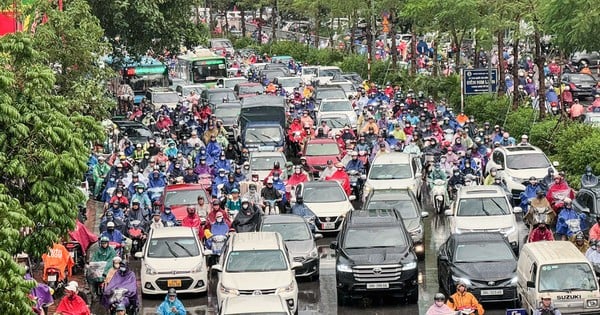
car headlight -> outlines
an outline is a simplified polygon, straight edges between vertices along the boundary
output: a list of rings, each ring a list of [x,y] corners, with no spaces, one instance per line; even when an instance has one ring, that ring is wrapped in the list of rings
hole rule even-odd
[[[471,286],[472,283],[471,282],[469,279],[452,275],[452,279],[455,283],[462,282],[466,284],[467,286]]]
[[[148,275],[153,275],[157,274],[157,271],[149,265],[148,264],[144,264],[145,268],[146,268],[145,273]]]
[[[195,273],[202,272],[203,267],[203,263],[201,263],[199,264],[193,268],[191,269],[191,273]]]
[[[318,257],[318,251],[316,247],[314,248],[309,252],[308,257],[310,258],[314,258]]]
[[[223,284],[219,284],[219,289],[220,293],[227,295],[239,295],[239,291],[237,289],[225,287]]]
[[[352,269],[350,265],[349,264],[341,263],[343,262],[338,262],[336,265],[336,267],[337,271],[341,272],[350,273],[352,272]]]
[[[421,226],[419,226],[419,227],[409,232],[411,236],[417,236],[423,233],[423,230]]]
[[[516,276],[512,278],[510,282],[511,285],[516,285],[518,282],[518,277]]]
[[[586,307],[589,308],[598,308],[600,306],[599,301],[598,299],[590,299],[586,300]]]
[[[294,291],[295,289],[295,282],[293,281],[288,285],[283,287],[277,288],[275,294],[281,294],[290,293]]]
[[[404,271],[412,270],[417,268],[417,262],[408,262],[410,263],[403,264],[401,270]]]
[[[515,226],[511,226],[511,227],[502,228],[500,229],[500,233],[504,234],[505,236],[511,234],[515,231],[516,231],[516,230]]]

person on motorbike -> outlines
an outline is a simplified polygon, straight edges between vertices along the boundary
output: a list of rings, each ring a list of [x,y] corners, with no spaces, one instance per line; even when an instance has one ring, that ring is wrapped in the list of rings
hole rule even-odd
[[[262,200],[260,194],[257,190],[257,184],[255,183],[250,183],[248,186],[248,190],[242,197],[242,199],[247,199],[253,205],[262,205]]]
[[[225,193],[225,194],[230,195],[228,194],[233,194],[233,190],[237,190],[239,194],[240,187],[240,183],[236,181],[234,173],[230,173],[227,178],[227,180],[223,185],[223,189]]]
[[[183,304],[177,297],[176,291],[174,288],[170,288],[164,300],[158,307],[156,311],[157,315],[183,315],[188,314]]]
[[[294,173],[288,178],[287,183],[288,186],[295,186],[301,183],[306,182],[310,180],[308,176],[303,170],[301,165],[297,165],[295,166],[294,167]]]
[[[160,210],[157,210],[153,212],[151,222],[150,220],[149,229],[151,229],[161,228],[165,227],[165,222],[161,220],[161,214]]]
[[[429,189],[431,189],[433,185],[433,182],[438,179],[445,181],[447,180],[447,176],[445,172],[441,169],[441,167],[440,163],[435,163],[434,168],[430,173],[428,176],[428,180]]]
[[[187,211],[187,215],[182,219],[181,225],[185,227],[190,227],[196,230],[197,231],[201,231],[202,226],[202,223],[200,218],[196,212],[196,210],[195,206],[188,206],[186,210]]]
[[[494,179],[494,183],[491,185],[495,185],[501,187],[505,192],[508,196],[512,196],[510,195],[510,191],[507,186],[503,179],[500,175],[497,175]],[[510,201],[510,198],[509,199]]]
[[[483,185],[491,185],[494,183],[494,179],[497,175],[497,169],[496,167],[492,167],[489,172],[487,176],[485,177]]]
[[[128,228],[131,228],[131,222],[134,221],[140,221],[140,227],[143,231],[147,231],[148,223],[147,216],[141,208],[138,200],[133,200],[131,209],[128,214],[127,219],[127,224]]]
[[[555,212],[551,210],[551,207],[548,201],[545,197],[543,190],[541,188],[536,191],[536,197],[529,200],[529,211],[524,215],[523,221],[530,226],[534,226],[541,222],[545,222],[547,226],[551,227],[555,224],[556,218]]]
[[[549,167],[547,171],[547,175],[544,177],[540,183],[544,189],[545,192],[547,192],[554,182],[555,176],[555,172],[553,168],[551,167]]]
[[[598,177],[594,175],[592,169],[590,165],[586,165],[585,172],[582,176],[581,181],[581,187],[583,188],[587,188],[594,187],[598,185]]]
[[[558,210],[563,202],[565,198],[569,198],[572,200],[575,196],[573,191],[564,179],[559,173],[554,176],[554,182],[549,188],[547,192],[546,197],[554,210],[558,213]]]
[[[138,183],[134,188],[135,192],[131,194],[131,203],[133,204],[134,201],[137,201],[140,205],[141,209],[144,211],[150,211],[151,207],[152,207],[150,198],[149,197],[145,190],[144,184],[140,183]]]
[[[440,293],[436,293],[434,296],[434,302],[435,303],[430,306],[425,314],[426,315],[451,315],[455,314],[455,311],[449,307],[446,303],[446,299],[444,294]]]
[[[350,151],[351,160],[347,162],[346,169],[348,171],[356,171],[361,174],[363,174],[365,169],[364,170],[364,165],[362,161],[358,158],[358,152],[354,151],[352,151],[351,153]]]
[[[600,240],[600,216],[597,216],[596,219],[596,223],[590,228],[589,233],[589,239],[592,240]]]
[[[92,274],[86,272],[86,278],[91,287],[92,295],[93,299],[97,298],[98,287],[104,280],[109,271],[112,266],[112,262],[114,257],[118,257],[116,251],[111,247],[109,245],[110,240],[105,236],[100,238],[100,245],[94,253],[91,258],[90,262],[105,262],[106,265],[100,274],[96,277]]]
[[[103,183],[111,168],[105,161],[105,157],[101,156],[97,158],[99,159],[97,164],[93,166],[92,173],[95,184],[94,191],[94,196],[96,196],[100,193]]]
[[[167,179],[165,175],[155,168],[152,173],[153,174],[149,177],[148,186],[150,188],[162,188],[166,187],[167,183]]]
[[[204,228],[203,235],[206,239],[206,249],[212,249],[212,242],[211,238],[215,235],[227,235],[231,227],[229,226],[228,222],[224,220],[224,216],[223,213],[217,213],[215,216],[215,222],[208,227]]]
[[[538,306],[533,312],[532,315],[561,315],[561,313],[553,304],[551,299],[551,295],[548,293],[543,293],[542,296]]]
[[[230,214],[232,213],[236,213],[240,210],[241,206],[241,198],[240,200],[239,190],[235,187],[231,192],[230,196],[228,196],[225,206],[226,212],[227,210]]]
[[[339,162],[335,164],[336,170],[333,174],[324,178],[324,180],[328,181],[333,180],[340,182],[341,185],[344,190],[349,197],[352,193],[352,190],[349,177],[345,170],[344,165],[340,162]]]
[[[572,202],[571,198],[565,198],[563,201],[563,208],[559,210],[558,221],[556,227],[556,232],[557,236],[560,236],[562,240],[566,240],[574,234],[580,231],[585,230],[585,220],[587,216],[583,213],[577,213],[572,207]]]
[[[226,175],[226,170],[222,168],[218,170],[218,175],[214,178],[211,193],[213,197],[216,197],[220,195],[219,188],[220,185],[224,185],[228,180],[228,178]]]
[[[587,242],[589,241],[585,239],[584,233],[580,231],[571,237],[570,240],[581,253],[585,255],[588,250],[590,246],[590,242]]]
[[[545,222],[539,222],[536,227],[532,229],[530,233],[528,238],[528,242],[547,241],[554,241],[554,237],[552,232],[547,226]]]
[[[43,279],[47,279],[48,268],[53,268],[57,269],[59,273],[58,276],[57,281],[61,281],[67,276],[72,275],[72,268],[75,263],[65,246],[60,243],[54,243],[47,253],[42,254],[42,259],[44,267],[43,274]]]
[[[233,174],[235,182],[240,183],[246,181],[246,175],[243,171],[242,168],[243,167],[239,165],[235,165]]]
[[[118,272],[119,269],[122,262],[122,258],[118,256],[115,256],[112,261],[112,264],[110,269],[106,272],[106,276],[104,279],[104,285],[108,284],[116,272]]]
[[[231,225],[231,217],[230,217],[228,212],[223,209],[219,200],[217,199],[213,199],[212,202],[212,207],[206,218],[207,224],[214,224],[216,221],[216,215],[220,213],[223,214],[224,220],[228,223],[226,224]]]
[[[254,232],[257,228],[260,221],[261,214],[257,207],[251,206],[248,200],[244,199],[242,201],[242,206],[241,210],[237,215],[232,223],[232,227],[235,229],[236,233],[247,232]]]
[[[90,315],[91,313],[89,308],[84,299],[78,295],[78,287],[71,283],[65,287],[65,296],[61,300],[58,305],[55,311],[55,314],[70,315]]]
[[[531,176],[527,185],[525,186],[525,190],[520,195],[520,206],[523,210],[524,213],[527,214],[529,204],[531,199],[535,198],[538,190],[542,190],[539,183],[538,182],[537,178],[533,176]]]
[[[478,315],[484,315],[484,310],[482,306],[473,294],[467,291],[467,285],[462,281],[458,281],[457,288],[455,293],[451,295],[447,303],[448,306],[453,310],[457,311],[463,308],[469,308],[476,309]]]
[[[109,283],[105,287],[101,302],[102,305],[108,310],[114,309],[119,304],[123,304],[128,309],[136,310],[138,305],[137,290],[137,283],[135,274],[125,262],[121,262],[118,272],[115,273]],[[127,290],[123,294],[121,301],[115,301],[113,296],[118,289],[123,289]]]

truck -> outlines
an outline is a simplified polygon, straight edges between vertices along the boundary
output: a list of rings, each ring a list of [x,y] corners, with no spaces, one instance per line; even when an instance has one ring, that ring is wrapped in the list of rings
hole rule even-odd
[[[286,121],[285,110],[285,99],[279,96],[265,95],[259,95],[251,98],[244,98],[241,103],[241,109],[234,133],[240,148],[245,148],[249,151],[284,151],[286,138],[285,133],[285,125]]]

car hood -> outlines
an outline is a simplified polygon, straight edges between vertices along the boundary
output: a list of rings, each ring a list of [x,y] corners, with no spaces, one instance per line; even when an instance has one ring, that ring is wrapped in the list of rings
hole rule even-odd
[[[233,126],[235,123],[237,119],[237,117],[221,117],[219,118],[223,121],[223,125],[226,126]]]
[[[521,181],[526,181],[532,176],[534,176],[539,179],[544,178],[548,173],[548,169],[546,168],[536,168],[532,169],[528,169],[516,170],[512,169],[508,170],[504,170],[505,173],[510,176],[518,179]]]
[[[352,209],[352,205],[347,201],[343,201],[339,202],[317,203],[304,202],[309,208],[318,216],[339,216],[345,214],[347,211]]]
[[[313,249],[315,245],[313,240],[304,240],[300,241],[285,241],[285,243],[291,256],[295,257],[298,256],[305,256]]]
[[[179,272],[185,272],[189,273],[192,268],[196,267],[203,258],[200,256],[192,256],[194,257],[166,258],[144,258],[144,263],[150,266],[159,273],[170,273],[175,274]]]
[[[472,280],[494,281],[503,279],[512,278],[516,273],[516,268],[517,264],[516,261],[498,261],[494,262],[487,262],[465,263],[455,263],[452,268],[453,274]]]
[[[464,216],[455,216],[454,219],[456,228],[470,230],[490,230],[490,231],[513,226],[514,224],[514,217],[511,215],[504,215],[500,216],[474,216],[470,217]]]
[[[292,282],[294,278],[289,270],[284,271],[258,272],[223,273],[221,280],[222,285],[229,288],[234,288],[240,290],[274,289],[287,286]]]
[[[172,212],[176,218],[178,220],[182,220],[187,214],[187,209],[188,205],[171,205],[170,207]]]
[[[308,165],[311,166],[325,166],[328,160],[336,161],[337,160],[337,156],[333,155],[334,156],[305,156]]]
[[[396,189],[407,188],[413,188],[415,181],[411,178],[404,179],[386,179],[376,180],[368,179],[366,184],[376,190],[381,189],[385,189],[392,188]]]
[[[344,249],[346,256],[356,265],[387,264],[398,264],[407,255],[408,251],[407,245],[400,247],[374,248],[356,248]]]

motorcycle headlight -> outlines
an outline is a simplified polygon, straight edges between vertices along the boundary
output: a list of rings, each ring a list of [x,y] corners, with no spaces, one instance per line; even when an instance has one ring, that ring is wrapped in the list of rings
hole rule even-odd
[[[453,275],[452,274],[452,279],[455,283],[462,282],[466,284],[467,286],[471,286],[472,284],[470,280],[466,278],[460,277]]]
[[[222,294],[227,295],[239,295],[239,291],[237,289],[225,287],[223,284],[220,284],[219,286],[219,290]]]
[[[417,262],[410,262],[403,265],[401,270],[404,271],[412,270],[417,268]]]
[[[317,258],[318,256],[318,251],[316,247],[314,248],[309,252],[308,257],[311,258]]]
[[[157,271],[149,265],[148,264],[144,264],[144,265],[146,269],[145,273],[148,275],[153,275],[157,274]]]
[[[203,263],[201,263],[199,264],[193,268],[191,270],[192,273],[195,273],[202,272],[203,268]]]
[[[293,280],[289,285],[282,287],[281,287],[277,289],[275,294],[279,294],[290,293],[294,291],[295,289],[295,283]]]

